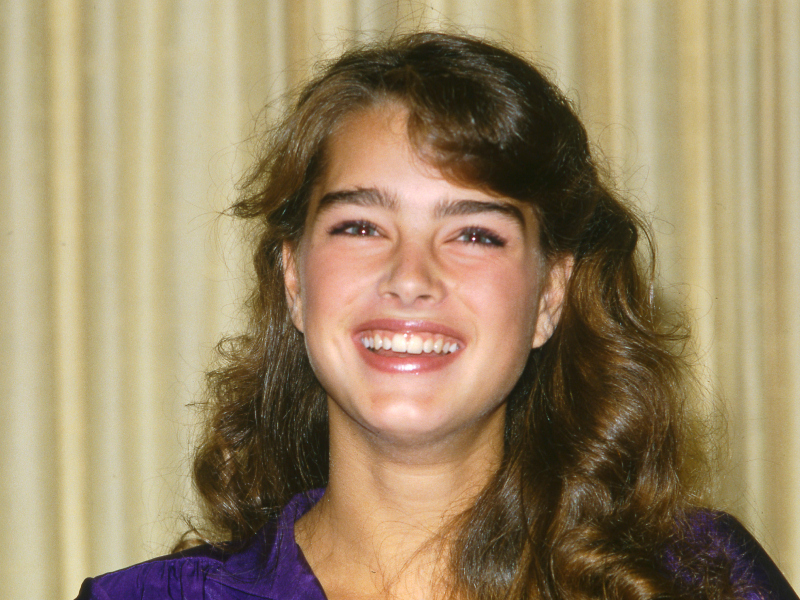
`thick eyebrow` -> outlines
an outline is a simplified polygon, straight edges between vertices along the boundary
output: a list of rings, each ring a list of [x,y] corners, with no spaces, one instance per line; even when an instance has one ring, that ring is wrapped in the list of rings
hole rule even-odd
[[[509,217],[518,222],[524,230],[526,226],[526,220],[520,208],[508,202],[500,201],[486,201],[466,199],[451,201],[439,200],[434,209],[434,217],[438,219],[451,216],[458,216],[493,212],[502,214]],[[349,190],[340,190],[327,193],[321,197],[318,203],[316,213],[318,214],[337,204],[351,204],[359,206],[384,208],[392,211],[396,210],[398,205],[394,196],[383,190],[376,188],[356,188]]]
[[[511,203],[500,201],[495,202],[464,199],[455,201],[439,202],[434,209],[434,214],[436,218],[494,212],[510,217],[519,223],[523,230],[526,228],[526,221],[521,209]]]
[[[334,205],[339,204],[351,204],[359,206],[384,208],[390,210],[396,210],[397,203],[394,197],[382,190],[374,188],[355,188],[357,189],[335,191],[327,193],[321,197],[318,203],[316,212],[320,213]]]

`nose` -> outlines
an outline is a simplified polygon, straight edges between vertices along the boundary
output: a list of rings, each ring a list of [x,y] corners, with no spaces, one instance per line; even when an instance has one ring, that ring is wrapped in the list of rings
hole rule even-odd
[[[440,273],[440,268],[432,251],[423,244],[409,241],[405,242],[400,241],[395,248],[386,273],[379,286],[379,292],[382,297],[394,298],[404,305],[412,305],[420,303],[436,303],[444,297],[445,289]]]

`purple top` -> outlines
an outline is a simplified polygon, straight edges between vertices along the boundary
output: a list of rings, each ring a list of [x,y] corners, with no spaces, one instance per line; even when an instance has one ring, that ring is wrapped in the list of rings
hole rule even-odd
[[[322,497],[324,490],[318,489],[294,497],[283,510],[277,519],[271,521],[243,547],[234,553],[227,553],[209,546],[202,546],[133,566],[85,581],[76,600],[244,600],[258,598],[277,600],[326,600],[325,594],[294,539],[294,523]],[[713,545],[733,561],[732,578],[744,582],[743,595],[748,600],[799,600],[778,569],[754,538],[731,516],[720,513],[704,512],[696,519],[694,528],[684,541],[701,543],[712,537]],[[684,573],[666,556],[664,565],[678,577],[691,581],[692,574]]]
[[[139,564],[85,581],[76,600],[249,600],[255,598],[265,598],[275,600],[326,600],[325,594],[294,539],[294,523],[322,497],[324,490],[318,489],[294,497],[285,507],[277,519],[269,522],[241,549],[234,553],[226,553],[206,545]]]

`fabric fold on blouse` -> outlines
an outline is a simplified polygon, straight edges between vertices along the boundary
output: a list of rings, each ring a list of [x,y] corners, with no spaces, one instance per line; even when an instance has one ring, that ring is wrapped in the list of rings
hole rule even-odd
[[[326,600],[325,594],[294,539],[294,523],[322,497],[324,490],[318,489],[295,496],[286,506],[276,520],[272,520],[242,547],[232,553],[206,545],[156,559],[97,577],[85,581],[76,600],[245,600],[255,598],[274,600]]]

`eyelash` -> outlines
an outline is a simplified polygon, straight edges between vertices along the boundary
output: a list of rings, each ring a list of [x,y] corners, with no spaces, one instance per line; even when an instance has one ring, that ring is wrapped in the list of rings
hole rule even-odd
[[[489,230],[479,227],[470,227],[461,231],[455,240],[460,240],[472,245],[482,245],[494,247],[504,247],[507,241]]]
[[[377,235],[377,228],[372,222],[359,220],[357,221],[348,221],[335,226],[329,230],[329,234],[334,235],[347,235],[357,237],[367,237]]]
[[[491,231],[481,227],[469,227],[462,230],[456,237],[456,241],[461,241],[470,245],[494,247],[504,247],[507,241]],[[369,237],[378,235],[377,228],[374,224],[368,221],[358,220],[344,222],[333,227],[329,231],[329,235],[344,235],[356,237]]]

